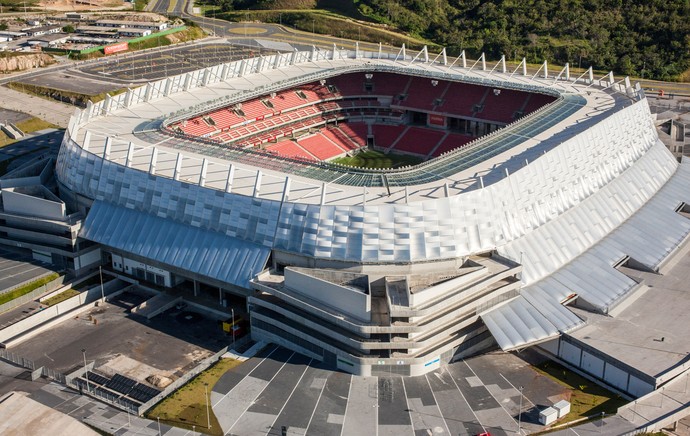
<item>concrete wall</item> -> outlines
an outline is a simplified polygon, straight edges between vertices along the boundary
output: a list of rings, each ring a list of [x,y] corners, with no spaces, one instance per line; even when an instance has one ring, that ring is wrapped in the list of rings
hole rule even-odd
[[[647,394],[655,389],[655,383],[652,377],[644,374],[610,357],[577,342],[570,343],[575,340],[569,337],[565,341],[562,337],[556,340],[541,344],[536,348],[546,351],[552,355],[557,356],[565,363],[578,371],[582,371],[583,375],[598,382],[602,381],[621,392],[637,397]]]
[[[284,274],[286,286],[298,293],[337,309],[362,321],[370,321],[371,304],[370,297],[362,292],[319,279],[303,273],[294,270],[290,268],[286,268]]]
[[[410,307],[418,306],[430,301],[431,301],[469,284],[481,277],[488,274],[487,268],[482,268],[476,271],[470,272],[459,277],[454,278],[416,293],[410,295]]]
[[[29,216],[60,220],[64,220],[66,213],[65,204],[15,192],[8,190],[3,190],[2,195],[3,203],[5,212]]]
[[[91,266],[100,263],[101,259],[101,252],[100,248],[94,250],[79,256],[74,259],[75,265],[75,270],[77,270]]]

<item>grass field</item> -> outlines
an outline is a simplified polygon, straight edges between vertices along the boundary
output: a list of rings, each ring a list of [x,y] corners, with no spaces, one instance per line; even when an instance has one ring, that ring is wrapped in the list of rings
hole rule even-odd
[[[571,390],[571,412],[564,418],[558,421],[558,425],[588,417],[599,417],[602,412],[606,414],[615,414],[619,407],[627,403],[627,401],[616,394],[592,382],[569,370],[557,363],[548,361],[536,366],[537,371],[545,375]]]
[[[352,157],[344,157],[335,159],[331,162],[339,164],[364,168],[396,168],[408,165],[415,165],[423,161],[422,159],[412,156],[392,153],[386,154],[382,152],[374,150],[368,150],[359,153]]]
[[[205,393],[205,385],[207,385],[209,396],[212,388],[224,373],[242,363],[232,359],[222,359],[208,369],[200,374],[147,412],[145,416],[150,419],[155,420],[159,417],[161,422],[178,427],[190,429],[195,426],[197,431],[212,435],[223,435],[223,431],[211,409],[210,418],[211,428],[207,428],[207,411]]]

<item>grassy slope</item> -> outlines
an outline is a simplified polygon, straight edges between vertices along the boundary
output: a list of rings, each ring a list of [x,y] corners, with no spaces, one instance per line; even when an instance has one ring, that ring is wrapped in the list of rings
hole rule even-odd
[[[147,418],[155,420],[159,417],[161,422],[178,427],[190,429],[195,426],[197,430],[207,434],[216,435],[223,435],[223,431],[211,409],[210,413],[211,430],[207,428],[207,412],[204,386],[208,385],[209,396],[212,388],[224,373],[242,363],[232,359],[222,359],[203,372],[144,414]]]
[[[4,304],[15,299],[27,294],[43,285],[52,281],[58,278],[60,274],[54,273],[45,277],[32,282],[6,293],[0,294],[0,304]]]

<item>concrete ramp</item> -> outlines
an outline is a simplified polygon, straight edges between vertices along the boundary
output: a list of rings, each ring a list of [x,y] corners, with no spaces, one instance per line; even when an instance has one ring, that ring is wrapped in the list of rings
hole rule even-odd
[[[135,313],[148,319],[150,319],[169,309],[182,300],[182,297],[165,294],[161,293],[145,301],[138,306],[132,309],[131,312]]]

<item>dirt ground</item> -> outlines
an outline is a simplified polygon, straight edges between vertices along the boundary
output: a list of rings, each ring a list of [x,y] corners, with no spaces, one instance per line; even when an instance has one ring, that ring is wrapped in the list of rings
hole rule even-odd
[[[115,0],[43,0],[38,3],[39,7],[44,10],[63,11],[78,11],[101,10],[129,10],[133,9],[134,4],[132,3]]]

